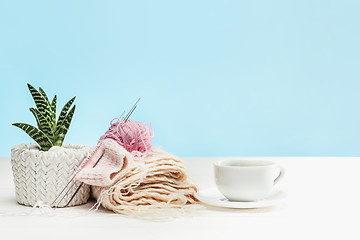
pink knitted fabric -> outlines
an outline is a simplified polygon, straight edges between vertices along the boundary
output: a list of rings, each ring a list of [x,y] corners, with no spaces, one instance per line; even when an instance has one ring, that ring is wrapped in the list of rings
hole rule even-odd
[[[101,186],[108,186],[113,184],[116,180],[120,178],[126,173],[127,169],[131,168],[134,164],[133,156],[125,149],[121,146],[114,140],[109,138],[107,138],[100,141],[99,142],[93,154],[89,158],[84,160],[86,162],[82,168],[75,177],[78,180],[90,185]]]

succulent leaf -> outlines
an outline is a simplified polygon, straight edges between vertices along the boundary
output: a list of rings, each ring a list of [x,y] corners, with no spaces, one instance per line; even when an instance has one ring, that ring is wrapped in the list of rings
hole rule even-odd
[[[64,120],[62,126],[61,124],[57,130],[58,132],[55,133],[57,137],[57,139],[55,143],[53,144],[56,146],[61,146],[63,142],[68,130],[72,120],[75,110],[76,105],[75,104],[66,116]]]
[[[39,110],[34,108],[30,108],[30,110],[34,115],[36,119],[38,124],[38,128],[47,135],[50,140],[52,140],[54,139],[54,135],[52,130],[50,124]]]
[[[39,87],[39,91],[42,96],[46,99],[49,104],[50,104],[49,100],[47,96],[47,95],[43,89]]]
[[[56,130],[57,132],[59,127],[60,128],[62,124],[63,126],[63,121],[64,121],[68,113],[68,111],[70,108],[76,97],[77,96],[75,96],[66,103],[61,111],[57,122]]]
[[[45,117],[49,123],[51,120],[51,109],[50,104],[43,95],[32,86],[29,84],[28,83],[28,87],[33,98],[37,108]]]
[[[29,110],[32,112],[36,120],[38,128],[40,129],[41,124],[39,120],[39,116],[38,118],[37,114],[35,110],[34,112],[35,108],[30,108]]]
[[[54,132],[56,128],[56,108],[57,100],[57,96],[55,95],[51,103],[51,121],[52,119],[51,124],[52,124],[51,127]]]
[[[69,110],[75,100],[75,96],[67,102],[64,106],[59,116],[58,121],[56,121],[56,112],[57,98],[56,94],[50,103],[45,91],[41,88],[38,90],[29,84],[27,84],[36,105],[36,108],[30,108],[30,110],[34,116],[37,122],[38,128],[28,124],[22,123],[14,123],[13,125],[23,130],[40,145],[41,149],[45,151],[49,150],[53,145],[61,146],[67,133],[75,111],[75,105]]]
[[[51,141],[44,132],[43,132],[37,128],[31,125],[23,123],[15,123],[11,125],[13,125],[20,128],[21,129],[27,133],[33,140],[39,144],[41,149],[44,151],[46,151],[50,149],[53,145]]]

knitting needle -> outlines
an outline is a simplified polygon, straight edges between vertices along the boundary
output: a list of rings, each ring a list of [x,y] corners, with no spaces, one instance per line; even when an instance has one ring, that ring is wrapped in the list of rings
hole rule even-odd
[[[51,206],[54,204],[61,195],[66,189],[71,182],[72,182],[76,175],[79,171],[81,169],[78,169],[74,174],[70,181],[69,181],[63,189],[58,195],[52,203]]]
[[[137,105],[137,104],[141,98],[139,98],[129,112],[123,120],[126,122],[134,111],[136,109]],[[76,195],[80,189],[83,185],[83,183],[81,183],[68,202],[65,206],[66,207],[67,207]],[[104,151],[103,153],[94,165],[93,167],[94,169],[104,154]],[[66,192],[66,193],[62,199],[61,199],[59,203],[60,203],[67,194],[72,187]],[[123,111],[123,114],[121,114],[120,118],[122,117],[124,113]],[[75,183],[72,185],[73,186]]]
[[[75,177],[77,173],[74,173],[74,175],[71,179],[66,185],[61,192],[60,192],[52,203],[51,206],[53,205],[65,190],[67,187],[72,181]]]
[[[76,183],[75,181],[71,186],[65,193],[64,195],[58,203],[57,207],[67,195],[69,192],[73,187]],[[104,150],[103,152],[99,158],[96,162],[94,166],[92,167],[96,166],[99,161],[100,161],[104,154]]]
[[[137,106],[138,102],[140,101],[141,97],[135,102],[135,103],[132,108],[129,112],[127,118],[128,119],[134,110]]]
[[[137,105],[137,104],[141,98],[140,97],[137,101],[126,116],[123,120],[126,122],[134,111],[136,109]],[[65,206],[66,207],[67,207],[76,195],[80,189],[83,185],[83,183],[81,183],[68,202]],[[94,169],[104,154],[104,151],[103,153],[98,160],[94,165],[93,167]],[[64,198],[67,194],[64,194],[66,195],[62,198]],[[119,117],[121,118],[121,117],[123,114]],[[60,203],[62,201],[61,199]]]
[[[125,123],[127,121],[136,108],[138,106],[135,106],[128,117],[128,118],[125,119]]]
[[[121,115],[120,115],[119,119],[121,119],[121,118],[124,114],[125,113],[125,109]]]
[[[61,195],[66,189],[73,180],[78,172],[79,172],[80,169],[78,169],[74,174],[73,176],[63,189],[58,195],[52,203],[51,206],[56,202]],[[120,116],[119,118],[121,119],[122,115],[123,116],[125,112],[124,110],[123,112]],[[74,182],[70,189],[72,188],[72,187],[75,183]],[[99,158],[98,162],[100,160]]]
[[[137,103],[140,101],[141,97],[140,97],[133,106],[129,112],[123,120],[126,122],[129,118],[136,108],[137,107]],[[69,204],[75,196],[82,186],[83,184],[82,182],[80,185],[74,193],[70,200],[69,201],[65,206],[65,207],[69,205]],[[60,199],[59,204],[65,197],[70,190],[74,186],[75,182],[71,187],[65,194],[61,200]],[[93,168],[95,167],[102,157],[104,153],[103,151],[103,153],[94,165]],[[72,181],[74,177],[73,177],[71,181],[70,181],[59,195],[64,191],[68,184]],[[122,117],[125,111],[121,114],[120,118]],[[56,200],[59,196],[55,199],[54,203]]]
[[[141,97],[135,102],[135,103],[132,108],[131,108],[129,112],[124,119],[126,122],[128,120],[131,114],[132,114],[136,107],[138,102],[140,101]]]
[[[66,207],[68,206],[78,192],[83,185],[84,183],[82,182],[72,196],[65,206]],[[95,168],[96,166],[99,162],[103,156],[105,152],[104,150],[102,154],[100,157],[95,163],[92,168]]]

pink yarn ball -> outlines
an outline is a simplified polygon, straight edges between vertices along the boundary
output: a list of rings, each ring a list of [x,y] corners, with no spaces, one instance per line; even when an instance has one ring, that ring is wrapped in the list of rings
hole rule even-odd
[[[152,145],[153,131],[150,124],[129,120],[126,121],[120,120],[116,118],[117,121],[113,123],[114,119],[111,121],[111,125],[107,132],[102,136],[99,141],[100,141],[106,138],[110,138],[116,141],[119,145],[123,147],[134,156],[134,159],[137,160],[141,159],[150,153],[152,149]]]

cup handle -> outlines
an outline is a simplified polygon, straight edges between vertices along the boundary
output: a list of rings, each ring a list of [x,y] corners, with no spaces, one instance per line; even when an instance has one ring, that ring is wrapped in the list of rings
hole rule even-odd
[[[276,167],[279,169],[279,175],[275,178],[274,183],[274,185],[278,183],[278,182],[284,178],[285,173],[285,169],[283,167],[279,166]]]

